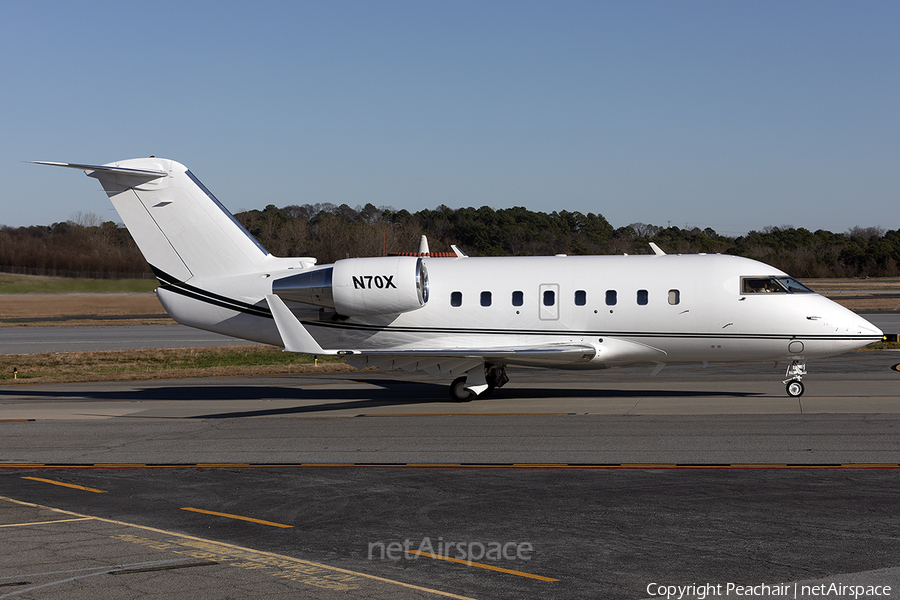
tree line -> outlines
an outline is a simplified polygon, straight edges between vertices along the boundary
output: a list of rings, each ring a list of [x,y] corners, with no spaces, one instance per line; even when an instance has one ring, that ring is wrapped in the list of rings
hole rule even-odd
[[[601,214],[561,211],[544,214],[519,207],[496,210],[488,207],[451,209],[445,206],[412,212],[387,207],[309,204],[244,211],[234,216],[275,256],[313,256],[323,265],[345,257],[379,256],[384,253],[417,251],[420,235],[427,235],[431,252],[449,252],[453,243],[471,256],[623,254],[650,254],[649,242],[654,242],[668,253],[720,253],[754,258],[801,278],[830,277],[876,277],[900,275],[900,230],[854,227],[842,233],[785,226],[767,228],[737,237],[723,236],[710,229],[667,227],[638,223],[614,229]],[[95,277],[119,277],[151,272],[127,230],[110,221],[103,223],[97,215],[79,213],[65,223],[17,228],[0,226],[0,269],[66,275],[75,273]]]
[[[0,271],[41,275],[94,278],[98,279],[109,278],[142,277],[151,273],[150,269],[127,230],[110,221],[102,223],[99,217],[91,213],[86,214],[78,213],[69,221],[48,226],[10,227],[0,225]]]

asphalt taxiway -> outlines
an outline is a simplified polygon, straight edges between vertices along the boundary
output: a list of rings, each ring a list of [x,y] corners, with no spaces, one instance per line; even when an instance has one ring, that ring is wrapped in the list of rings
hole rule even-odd
[[[249,345],[255,344],[245,340],[175,324],[162,325],[84,326],[75,327],[57,326],[0,327],[0,354],[29,354],[49,352],[74,352],[107,351]]]
[[[511,383],[487,398],[465,403],[449,402],[445,381],[393,372],[326,373],[294,376],[0,387],[0,544],[18,551],[0,554],[0,597],[122,598],[185,595],[194,597],[591,598],[646,598],[660,592],[650,584],[770,585],[806,582],[892,586],[900,594],[900,521],[895,508],[900,486],[899,352],[857,352],[810,363],[805,396],[788,399],[781,383],[784,366],[738,364],[668,367],[654,377],[648,367],[584,373],[510,369]]]
[[[488,398],[462,403],[450,402],[445,381],[401,373],[376,371],[280,376],[108,383],[0,386],[0,414],[5,422],[0,443],[0,463],[297,464],[304,463],[667,464],[787,464],[900,463],[900,443],[894,438],[900,422],[900,373],[893,369],[900,353],[883,351],[856,353],[817,362],[806,379],[808,392],[798,399],[785,396],[781,372],[770,365],[727,365],[670,368],[653,377],[647,367],[586,374],[510,368],[511,383]]]

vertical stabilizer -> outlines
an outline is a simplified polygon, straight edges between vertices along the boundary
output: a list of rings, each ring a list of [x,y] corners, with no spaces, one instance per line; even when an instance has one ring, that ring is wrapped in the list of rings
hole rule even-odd
[[[148,262],[160,280],[167,283],[194,279],[205,280],[252,272],[259,269],[268,253],[186,167],[174,161],[152,157],[121,161],[100,166],[59,163],[40,163],[84,169],[88,176],[98,179]]]

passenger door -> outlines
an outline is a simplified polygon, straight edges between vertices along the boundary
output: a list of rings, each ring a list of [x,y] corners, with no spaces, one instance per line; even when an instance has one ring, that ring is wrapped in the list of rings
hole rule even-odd
[[[539,289],[539,318],[542,320],[558,320],[559,316],[559,284],[540,284]]]

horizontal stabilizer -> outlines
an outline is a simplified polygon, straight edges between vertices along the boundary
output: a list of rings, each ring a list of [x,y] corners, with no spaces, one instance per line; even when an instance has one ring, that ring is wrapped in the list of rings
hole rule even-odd
[[[155,178],[167,176],[169,174],[165,171],[106,166],[43,161],[27,161],[33,164],[38,164],[78,169],[88,171],[100,171],[125,175],[135,176],[144,178],[149,177]]]

